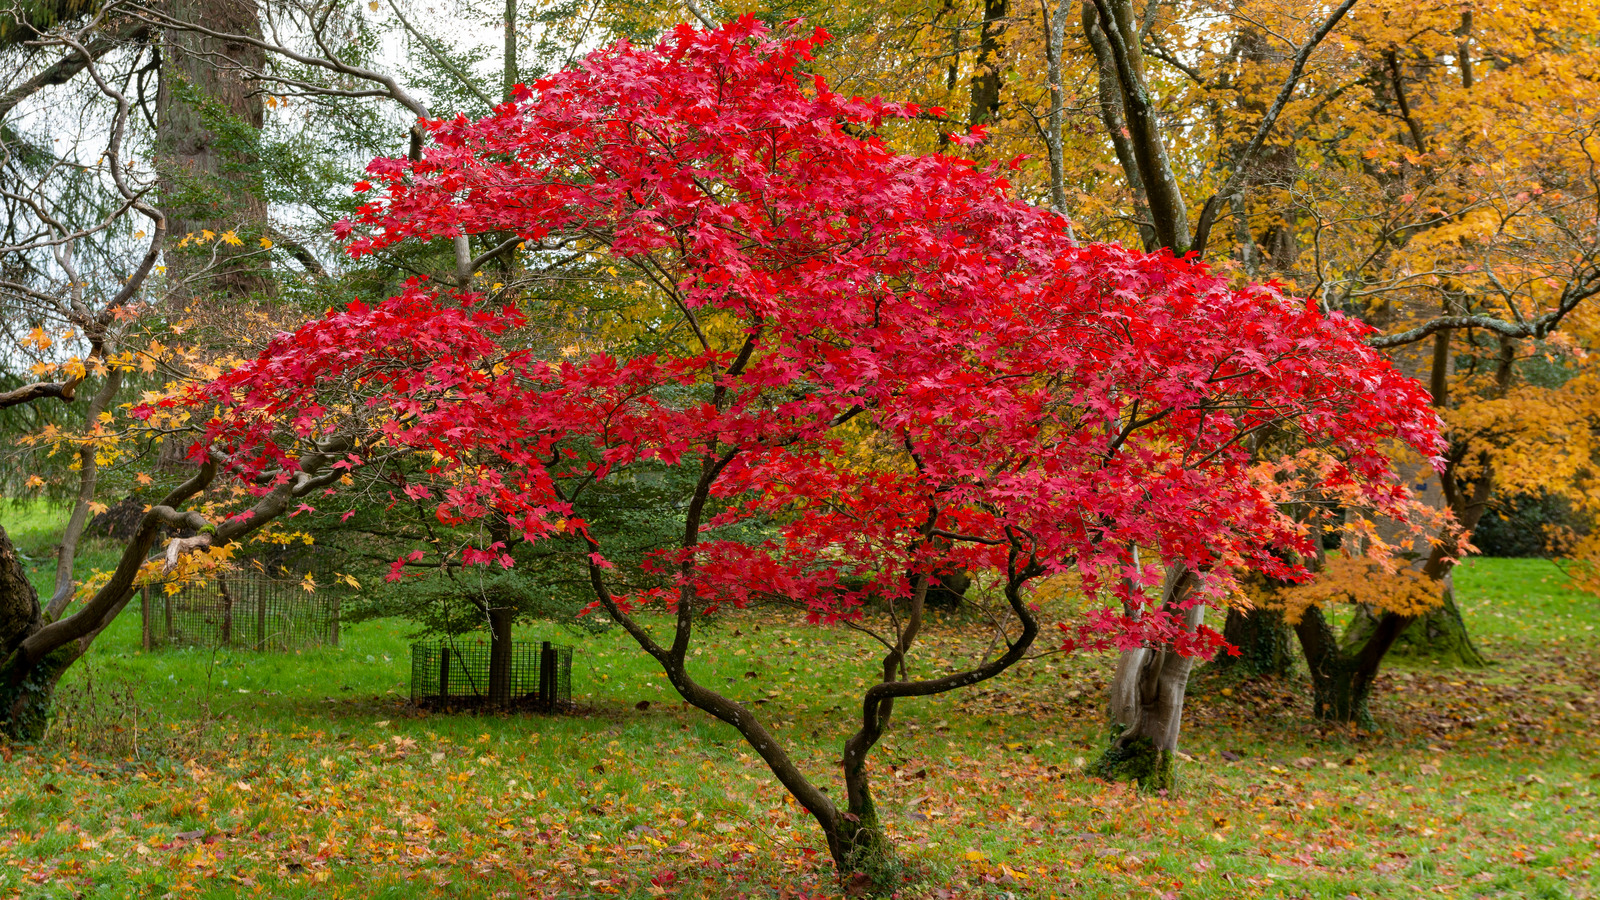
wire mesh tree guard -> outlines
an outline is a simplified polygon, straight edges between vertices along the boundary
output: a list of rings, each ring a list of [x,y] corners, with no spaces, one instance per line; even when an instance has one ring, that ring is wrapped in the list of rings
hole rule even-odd
[[[491,646],[483,641],[444,641],[435,643],[416,643],[411,646],[412,672],[412,702],[420,706],[467,708],[490,705],[493,698],[491,683]],[[571,682],[572,648],[545,642],[515,641],[509,655],[508,687],[505,695],[509,706],[550,712],[571,708]]]
[[[168,646],[191,646],[286,651],[324,645],[337,646],[339,638],[340,591],[325,588],[313,593],[305,591],[300,582],[277,579],[254,570],[220,575],[206,581],[183,584],[175,592],[168,592],[165,585],[149,585],[141,591],[143,647],[148,650]]]

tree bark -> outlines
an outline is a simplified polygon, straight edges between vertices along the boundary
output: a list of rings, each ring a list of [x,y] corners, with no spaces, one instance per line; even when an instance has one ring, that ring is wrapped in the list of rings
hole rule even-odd
[[[23,625],[19,633],[0,633],[6,654],[0,660],[0,733],[16,741],[31,742],[42,738],[55,688],[59,679],[127,605],[138,588],[137,580],[162,528],[171,526],[198,532],[193,536],[171,541],[166,551],[167,565],[172,566],[182,554],[207,547],[223,547],[260,528],[287,512],[292,502],[332,484],[343,475],[342,470],[328,470],[329,465],[349,452],[351,441],[335,437],[296,460],[296,476],[260,497],[250,509],[215,526],[193,510],[180,512],[179,507],[209,487],[216,474],[216,464],[207,461],[191,477],[146,511],[136,532],[127,543],[108,581],[71,614],[57,621],[45,622],[41,612],[33,626]],[[8,542],[0,555],[0,619],[11,632],[37,608],[37,596],[17,585],[16,577],[24,575]]]
[[[494,707],[505,708],[510,706],[512,700],[511,689],[511,672],[513,660],[513,624],[516,612],[514,608],[497,606],[488,610],[491,634],[488,694],[489,703]]]
[[[1166,247],[1175,256],[1182,256],[1189,251],[1192,239],[1186,204],[1161,134],[1157,111],[1146,80],[1139,30],[1135,20],[1131,0],[1087,0],[1084,16],[1086,33],[1092,45],[1097,31],[1108,50],[1113,66],[1131,153],[1144,190],[1158,247]]]
[[[41,626],[42,615],[36,591],[29,579],[23,564],[3,526],[0,526],[0,654],[8,655],[26,638]]]
[[[265,66],[265,50],[243,42],[219,39],[188,31],[168,28],[162,42],[163,64],[157,100],[157,148],[162,158],[162,204],[169,216],[169,233],[174,243],[207,230],[219,235],[231,231],[265,234],[265,207],[259,191],[248,189],[255,180],[251,170],[252,154],[229,137],[223,123],[227,118],[258,132],[264,123],[263,97],[249,74]],[[252,248],[216,243],[219,267],[206,273],[171,244],[167,256],[168,276],[174,281],[197,280],[180,291],[179,302],[214,293],[235,300],[268,290],[269,281],[247,261],[229,261]],[[165,13],[178,21],[197,23],[216,31],[259,37],[261,33],[257,0],[167,0]]]
[[[1454,598],[1452,570],[1440,579],[1443,592],[1443,604],[1412,621],[1397,637],[1389,653],[1397,656],[1466,668],[1483,668],[1489,661],[1471,638]],[[1382,618],[1370,609],[1361,606],[1344,634],[1343,643],[1347,649],[1357,650],[1370,640]]]
[[[1358,649],[1343,648],[1320,610],[1314,606],[1306,610],[1295,627],[1313,680],[1314,716],[1333,722],[1355,724],[1367,730],[1378,730],[1369,708],[1371,689],[1383,659],[1399,634],[1414,619],[1393,613],[1385,613],[1378,621],[1369,640]]]
[[[1239,655],[1221,654],[1210,664],[1215,668],[1245,678],[1288,676],[1293,671],[1292,631],[1283,618],[1282,612],[1276,609],[1258,608],[1247,611],[1229,608],[1222,635],[1228,643],[1239,649]]]
[[[1096,59],[1097,90],[1100,118],[1130,190],[1142,245],[1147,252],[1157,250],[1161,245],[1153,226],[1143,178],[1130,139],[1115,58],[1095,6],[1091,0],[1085,0],[1082,9],[1082,22],[1085,35]]]
[[[1188,677],[1194,660],[1164,648],[1140,648],[1122,653],[1110,689],[1112,735],[1108,747],[1090,768],[1090,773],[1108,780],[1135,781],[1141,789],[1153,791],[1172,790],[1175,786],[1175,762]],[[1192,593],[1197,581],[1194,573],[1179,565],[1169,572],[1163,591],[1163,608],[1174,610]],[[1195,604],[1184,611],[1185,628],[1193,632],[1203,621],[1204,604]]]
[[[915,593],[911,616],[884,662],[884,680],[868,688],[862,700],[861,727],[847,740],[840,765],[846,786],[846,806],[842,809],[810,779],[748,706],[700,684],[688,671],[687,658],[699,612],[689,576],[680,591],[671,644],[666,646],[619,606],[605,583],[604,570],[592,558],[588,566],[590,584],[599,603],[661,667],[683,700],[735,728],[802,808],[819,824],[840,877],[865,876],[870,890],[889,892],[899,863],[892,841],[881,825],[871,790],[867,757],[887,724],[897,698],[930,696],[980,683],[1007,671],[1027,654],[1038,634],[1038,622],[1021,592],[1024,585],[1045,571],[1031,555],[1025,556],[1014,542],[1009,557],[1005,595],[1011,614],[1021,626],[1021,633],[1008,641],[1006,653],[970,669],[931,679],[909,680],[901,663],[920,627],[920,607],[926,596],[926,576]],[[702,516],[718,473],[735,457],[731,451],[722,457],[702,459],[702,476],[686,508],[684,548],[697,546]],[[691,553],[680,565],[686,576],[693,574]],[[599,553],[600,543],[586,534],[591,549]]]
[[[990,124],[998,118],[1000,110],[1000,94],[1002,62],[1000,40],[1005,28],[1008,0],[984,0],[984,18],[980,28],[980,37],[970,89],[969,125]]]

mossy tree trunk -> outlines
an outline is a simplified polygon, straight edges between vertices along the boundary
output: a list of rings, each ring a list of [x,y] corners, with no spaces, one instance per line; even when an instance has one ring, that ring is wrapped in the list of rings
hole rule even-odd
[[[1294,663],[1292,651],[1293,633],[1280,610],[1259,607],[1249,610],[1229,609],[1223,631],[1224,638],[1240,651],[1237,656],[1225,653],[1219,654],[1210,664],[1215,668],[1243,678],[1270,677],[1286,677],[1292,672]]]
[[[180,511],[180,507],[210,486],[216,474],[216,463],[206,461],[192,476],[145,511],[132,538],[128,540],[109,578],[70,614],[56,621],[45,621],[34,590],[8,538],[0,529],[0,733],[14,740],[32,742],[42,738],[56,684],[126,606],[136,592],[138,576],[164,528],[193,532],[193,536],[171,541],[166,552],[169,565],[186,553],[210,547],[224,547],[286,514],[293,502],[330,486],[344,473],[327,467],[350,452],[351,442],[338,436],[296,459],[296,476],[263,495],[245,512],[215,525],[195,511]]]
[[[264,91],[254,75],[265,67],[265,50],[241,41],[218,38],[170,27],[162,37],[162,69],[156,104],[156,142],[162,176],[161,203],[169,217],[168,277],[177,287],[176,301],[186,302],[203,295],[234,302],[270,290],[271,284],[251,254],[256,239],[266,233],[266,210],[259,187],[258,134],[264,123]],[[165,0],[163,12],[179,22],[192,22],[220,32],[258,37],[262,34],[257,0]],[[177,244],[193,233],[208,257],[214,250],[219,263],[203,273],[194,258],[177,251]],[[205,230],[217,235],[235,231],[245,243],[239,247],[199,238]]]
[[[1440,586],[1442,605],[1410,621],[1387,651],[1409,657],[1474,668],[1485,666],[1488,660],[1473,642],[1456,603],[1453,590],[1454,554],[1435,549],[1421,562],[1422,572]],[[1457,440],[1447,451],[1444,468],[1436,473],[1439,502],[1453,513],[1457,525],[1468,532],[1475,528],[1487,508],[1494,486],[1494,459],[1486,452],[1478,452],[1475,466],[1463,465],[1471,451],[1467,442]],[[1451,332],[1448,328],[1434,335],[1429,376],[1429,388],[1435,408],[1447,406],[1451,363]],[[1347,651],[1359,654],[1378,632],[1383,615],[1361,607],[1342,639]],[[1502,339],[1495,374],[1495,395],[1503,396],[1512,381],[1515,360],[1514,341]]]
[[[1175,762],[1187,682],[1194,661],[1167,648],[1140,648],[1122,653],[1111,686],[1111,739],[1103,754],[1090,766],[1090,773],[1108,780],[1135,781],[1141,789],[1150,791],[1171,790],[1175,787]],[[1170,571],[1163,589],[1163,606],[1175,610],[1193,590],[1197,581],[1194,573],[1180,566]],[[1196,604],[1183,612],[1186,627],[1192,631],[1201,625],[1205,606]]]
[[[31,740],[42,727],[42,722],[35,722],[31,711],[38,706],[33,695],[35,684],[27,672],[17,671],[20,663],[15,652],[22,642],[42,626],[42,613],[36,591],[6,531],[0,526],[0,661],[0,716],[0,723],[4,723],[7,735],[15,739]],[[48,694],[43,703],[48,708]]]
[[[1480,668],[1487,665],[1487,659],[1471,639],[1453,595],[1452,575],[1447,574],[1443,581],[1443,605],[1419,617],[1402,631],[1389,652],[1397,656],[1468,668]],[[1342,641],[1346,648],[1356,651],[1370,639],[1381,619],[1371,609],[1360,607],[1345,633]]]

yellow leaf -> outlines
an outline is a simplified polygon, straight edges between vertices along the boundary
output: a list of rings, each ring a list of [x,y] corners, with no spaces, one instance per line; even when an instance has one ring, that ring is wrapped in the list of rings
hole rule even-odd
[[[106,512],[108,508],[106,504],[95,501],[91,501],[88,505],[89,510],[96,515]]]
[[[236,235],[235,231],[230,229],[221,234],[220,239],[231,246],[243,246],[243,241]]]
[[[45,482],[39,475],[30,475],[25,481],[25,487],[31,490],[35,490],[44,486]]]
[[[215,239],[216,235],[213,231],[204,228],[201,232],[201,239],[207,241]]]
[[[260,246],[264,249],[270,249],[274,246],[272,241],[269,239],[264,237],[259,239]]]

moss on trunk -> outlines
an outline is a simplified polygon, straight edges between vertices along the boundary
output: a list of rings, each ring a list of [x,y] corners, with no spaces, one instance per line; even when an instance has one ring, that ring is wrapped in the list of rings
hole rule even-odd
[[[30,666],[19,652],[11,654],[0,667],[0,733],[16,743],[33,743],[42,739],[49,723],[55,689],[63,674],[81,655],[78,644],[74,642],[59,648]]]
[[[1141,736],[1125,742],[1113,740],[1104,752],[1088,768],[1088,774],[1110,781],[1124,781],[1135,782],[1141,791],[1173,791],[1176,787],[1175,752],[1158,749],[1151,737]]]
[[[1293,671],[1292,632],[1279,609],[1257,608],[1249,611],[1229,609],[1224,628],[1224,638],[1239,650],[1239,656],[1221,653],[1210,663],[1214,669],[1242,678],[1252,678],[1265,676],[1286,677]]]
[[[1388,653],[1405,658],[1467,668],[1480,668],[1487,665],[1487,659],[1472,640],[1453,597],[1453,590],[1444,590],[1444,603],[1439,607],[1417,618],[1396,638]],[[1379,620],[1366,608],[1360,608],[1343,636],[1342,642],[1347,652],[1358,653],[1372,635]]]

